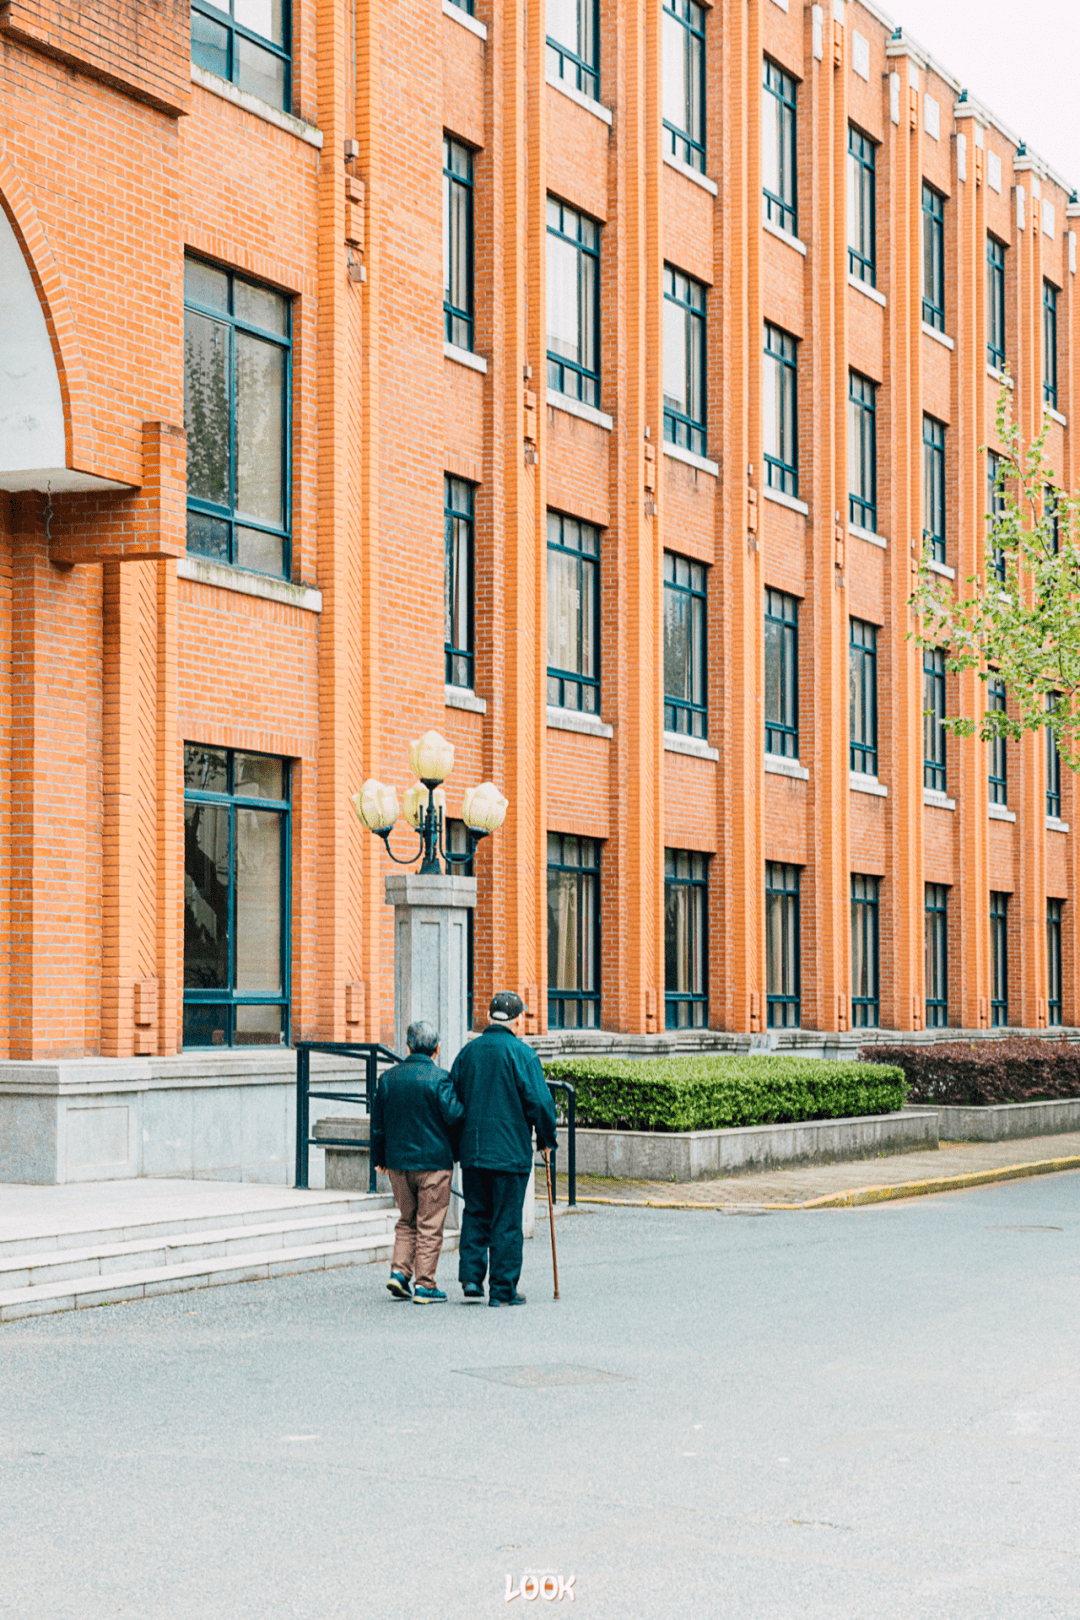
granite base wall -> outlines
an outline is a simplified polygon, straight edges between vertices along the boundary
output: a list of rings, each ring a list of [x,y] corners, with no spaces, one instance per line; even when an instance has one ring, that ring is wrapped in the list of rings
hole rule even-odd
[[[995,1141],[1080,1131],[1080,1098],[1073,1098],[973,1107],[938,1106],[940,1136],[946,1140]]]

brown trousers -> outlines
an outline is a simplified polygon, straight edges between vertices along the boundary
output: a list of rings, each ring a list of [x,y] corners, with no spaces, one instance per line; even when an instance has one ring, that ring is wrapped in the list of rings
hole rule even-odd
[[[414,1269],[417,1286],[434,1289],[438,1262],[442,1247],[444,1225],[450,1201],[452,1170],[418,1171],[401,1171],[388,1168],[388,1174],[400,1216],[395,1228],[392,1268],[411,1279]]]

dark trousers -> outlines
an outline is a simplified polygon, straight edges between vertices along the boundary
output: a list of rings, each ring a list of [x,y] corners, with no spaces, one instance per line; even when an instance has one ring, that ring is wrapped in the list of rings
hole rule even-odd
[[[523,1257],[522,1210],[530,1172],[508,1172],[462,1167],[462,1182],[464,1207],[459,1245],[459,1282],[482,1284],[490,1264],[489,1297],[508,1300],[516,1293]]]

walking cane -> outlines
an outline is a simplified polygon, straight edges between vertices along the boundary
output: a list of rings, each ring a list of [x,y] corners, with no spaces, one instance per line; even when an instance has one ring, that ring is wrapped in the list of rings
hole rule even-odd
[[[554,1299],[559,1300],[560,1296],[559,1291],[556,1246],[554,1226],[553,1201],[549,1148],[543,1148],[543,1154],[546,1172],[549,1213],[554,1279]]]

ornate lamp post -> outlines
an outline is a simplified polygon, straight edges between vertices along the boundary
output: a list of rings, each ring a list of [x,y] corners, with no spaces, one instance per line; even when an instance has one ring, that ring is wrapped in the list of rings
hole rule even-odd
[[[466,827],[468,848],[465,853],[454,853],[446,847],[444,835],[445,794],[441,785],[453,769],[454,747],[432,729],[410,745],[409,760],[418,781],[405,792],[403,812],[406,820],[419,835],[420,845],[412,855],[397,857],[390,847],[390,835],[402,811],[394,787],[369,778],[351,801],[359,821],[383,841],[390,859],[400,865],[411,865],[420,859],[419,875],[443,875],[442,857],[447,875],[452,873],[454,863],[465,864],[472,860],[479,842],[503,824],[509,803],[490,781],[464,791],[461,817]]]

